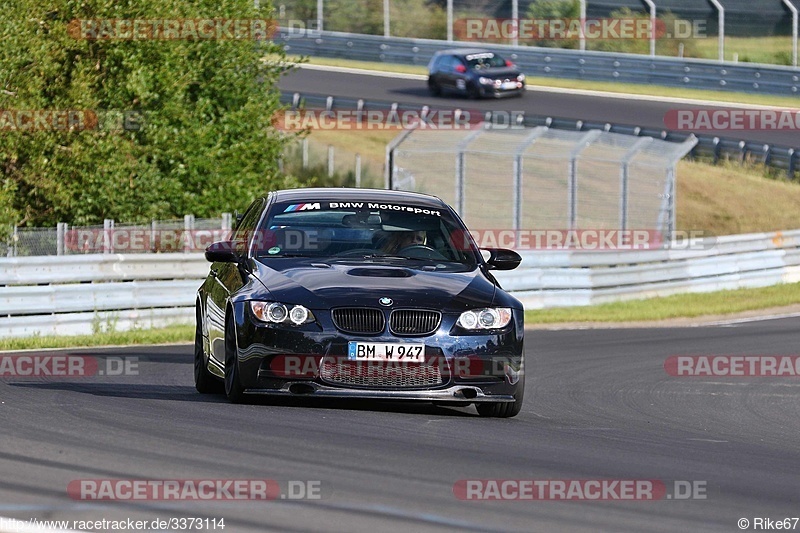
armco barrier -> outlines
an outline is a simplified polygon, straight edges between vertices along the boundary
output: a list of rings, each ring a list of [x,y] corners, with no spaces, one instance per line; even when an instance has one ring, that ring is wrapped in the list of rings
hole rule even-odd
[[[684,249],[677,248],[647,251],[530,251],[522,252],[523,262],[518,270],[496,273],[501,284],[523,302],[528,310],[558,306],[578,306],[685,293],[768,286],[783,283],[800,282],[800,230],[728,236],[698,240]]]
[[[87,334],[106,329],[124,330],[194,322],[194,294],[210,268],[202,254],[135,254],[119,255],[97,255],[0,259],[0,337]],[[800,281],[800,230],[729,236],[690,241],[684,250],[676,244],[670,249],[642,251],[522,251],[523,263],[514,271],[495,273],[502,285],[522,301],[528,309],[561,306],[576,306],[683,293],[765,286]]]
[[[167,325],[193,323],[195,293],[208,272],[209,264],[201,253],[180,254],[98,254],[74,256],[43,256],[0,259],[0,337],[19,337],[37,335],[64,335],[87,334],[109,330],[125,331],[136,328],[145,329]]]
[[[493,50],[513,60],[525,74],[532,76],[579,79],[598,81],[616,81],[665,86],[792,96],[800,91],[800,69],[773,65],[735,63],[618,53],[490,44],[475,42],[450,42],[437,40],[404,38],[322,31],[296,33],[281,27],[276,40],[284,44],[289,55],[305,55],[425,66],[436,51],[456,47],[479,47]]]

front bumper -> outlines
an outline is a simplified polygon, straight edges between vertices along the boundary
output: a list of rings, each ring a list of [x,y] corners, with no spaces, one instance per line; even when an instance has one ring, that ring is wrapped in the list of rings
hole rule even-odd
[[[439,329],[431,335],[423,337],[398,337],[387,332],[381,335],[367,337],[340,333],[334,325],[328,312],[313,310],[318,322],[295,328],[279,327],[254,321],[245,307],[237,305],[234,313],[237,324],[237,353],[240,379],[247,394],[286,396],[302,396],[455,402],[513,402],[522,389],[524,380],[523,355],[523,325],[521,312],[514,309],[512,323],[503,330],[484,334],[451,335],[458,314],[444,314]],[[321,371],[326,361],[345,361],[348,341],[377,342],[423,342],[425,346],[425,361],[434,361],[441,372],[441,381],[434,384],[396,386],[333,381]],[[375,370],[367,363],[363,368],[367,371]],[[287,372],[286,368],[303,370],[299,372]],[[389,365],[388,373],[398,370]]]
[[[281,388],[263,389],[248,389],[245,394],[263,395],[348,398],[357,398],[387,400],[414,400],[444,402],[514,402],[516,398],[512,395],[487,395],[479,386],[463,386],[455,385],[445,389],[429,390],[370,390],[335,387],[307,381],[287,381]]]
[[[525,84],[522,83],[521,87],[513,89],[501,89],[488,85],[480,85],[481,97],[501,98],[519,96],[525,92]]]

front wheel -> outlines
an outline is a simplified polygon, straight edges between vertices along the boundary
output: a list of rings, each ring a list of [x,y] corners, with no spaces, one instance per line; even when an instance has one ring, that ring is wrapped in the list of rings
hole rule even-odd
[[[480,403],[475,404],[478,414],[483,417],[487,417],[508,418],[516,416],[521,411],[524,393],[524,380],[520,385],[519,391],[514,396],[516,401],[513,403],[508,402]]]
[[[431,95],[437,97],[441,95],[442,94],[442,90],[440,85],[436,82],[432,80],[429,80],[428,84],[428,88]]]
[[[229,401],[233,403],[244,403],[245,399],[244,388],[241,383],[239,372],[236,341],[235,322],[230,314],[226,320],[225,333],[225,365],[224,376],[225,392]]]

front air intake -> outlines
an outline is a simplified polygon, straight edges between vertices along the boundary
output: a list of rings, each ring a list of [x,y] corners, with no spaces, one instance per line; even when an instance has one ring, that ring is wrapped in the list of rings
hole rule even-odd
[[[385,318],[384,314],[380,309],[368,308],[340,308],[332,310],[332,318],[335,326],[343,332],[361,335],[377,335],[383,332],[385,328]]]

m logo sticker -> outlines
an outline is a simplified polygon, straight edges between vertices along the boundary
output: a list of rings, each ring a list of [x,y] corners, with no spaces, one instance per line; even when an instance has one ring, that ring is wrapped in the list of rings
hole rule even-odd
[[[317,203],[311,203],[293,204],[288,206],[283,212],[290,212],[310,210],[317,210],[321,209],[321,205],[318,201]]]

